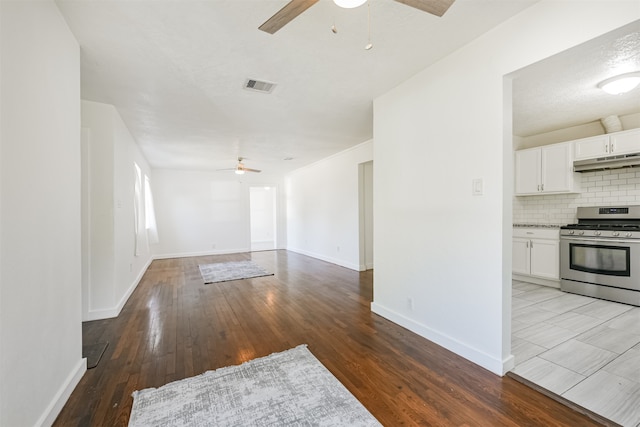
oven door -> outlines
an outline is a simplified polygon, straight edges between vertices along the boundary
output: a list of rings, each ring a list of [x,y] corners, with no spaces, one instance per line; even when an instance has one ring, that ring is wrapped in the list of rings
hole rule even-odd
[[[560,267],[561,279],[635,290],[640,290],[640,241],[591,238],[578,238],[562,236],[560,242]]]

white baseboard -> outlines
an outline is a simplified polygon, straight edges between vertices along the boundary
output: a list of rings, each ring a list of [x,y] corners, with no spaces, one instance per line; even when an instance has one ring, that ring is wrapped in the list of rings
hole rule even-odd
[[[514,369],[515,365],[515,359],[514,355],[510,354],[505,360],[504,358],[503,365],[502,376],[503,376],[508,372]]]
[[[513,368],[514,363],[512,355],[503,360],[495,358],[479,350],[469,346],[447,335],[443,334],[379,304],[371,302],[371,311],[415,333],[443,347],[480,366],[496,374],[501,376]]]
[[[110,308],[112,309],[89,310],[85,317],[82,321],[84,322],[98,320],[113,318],[118,316],[119,312],[116,308]]]
[[[96,310],[89,310],[83,321],[88,321],[99,320],[117,317],[135,289],[136,289],[142,278],[153,260],[151,257],[140,271],[138,275],[131,284],[116,306],[111,308]]]
[[[526,276],[517,274],[512,274],[512,279],[515,280],[531,283],[549,287],[560,288],[560,280],[555,280],[539,278],[534,277],[530,276]]]
[[[51,426],[54,422],[87,369],[87,363],[85,358],[81,358],[78,362],[58,391],[44,412],[40,417],[34,426]]]
[[[304,255],[308,256],[328,262],[334,264],[357,271],[362,271],[361,266],[358,264],[351,263],[346,261],[324,255],[312,252],[297,248],[288,247],[287,250]]]
[[[251,252],[251,248],[240,248],[238,249],[217,250],[211,251],[192,252],[182,253],[158,254],[153,254],[153,259],[163,259],[182,258],[199,256],[218,255],[231,254],[242,253],[246,253]]]

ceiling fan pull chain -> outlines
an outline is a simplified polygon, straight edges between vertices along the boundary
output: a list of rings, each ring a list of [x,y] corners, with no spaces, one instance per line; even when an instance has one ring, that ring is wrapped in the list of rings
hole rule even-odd
[[[370,5],[370,1],[371,0],[367,1],[368,25],[368,42],[366,46],[365,45],[365,50],[369,50],[374,46],[371,42],[371,18]]]

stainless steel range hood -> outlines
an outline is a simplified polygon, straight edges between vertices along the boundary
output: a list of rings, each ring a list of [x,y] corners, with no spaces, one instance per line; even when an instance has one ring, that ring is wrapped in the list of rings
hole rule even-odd
[[[640,167],[640,153],[630,154],[592,159],[576,161],[574,163],[574,172],[585,172],[602,170],[624,168]]]

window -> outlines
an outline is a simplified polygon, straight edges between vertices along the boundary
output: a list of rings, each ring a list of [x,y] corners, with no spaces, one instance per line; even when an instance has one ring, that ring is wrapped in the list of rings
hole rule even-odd
[[[142,211],[144,201],[143,198],[142,175],[140,167],[134,162],[135,175],[134,188],[134,231],[135,235],[134,242],[134,254],[137,256],[141,254],[141,251],[146,240],[142,232],[145,228],[143,212]]]
[[[138,164],[134,162],[135,177],[134,186],[134,230],[135,234],[134,245],[134,252],[136,256],[140,255],[142,248],[146,246],[147,250],[149,244],[157,244],[159,241],[156,222],[155,213],[149,177],[145,174],[143,183],[143,174]]]
[[[155,211],[153,201],[149,177],[146,174],[144,178],[145,183],[144,190],[145,221],[145,230],[146,228],[148,242],[151,244],[156,244],[159,242],[155,215]]]

